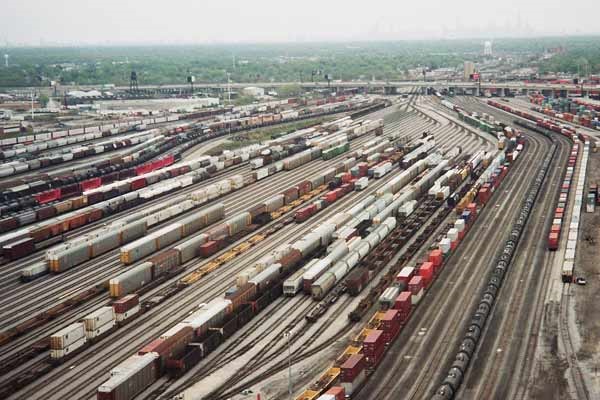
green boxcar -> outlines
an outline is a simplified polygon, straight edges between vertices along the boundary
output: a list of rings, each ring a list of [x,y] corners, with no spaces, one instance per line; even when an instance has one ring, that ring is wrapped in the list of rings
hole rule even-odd
[[[322,156],[323,160],[329,160],[349,150],[349,144],[347,141],[345,144],[332,148],[325,150],[322,152]]]

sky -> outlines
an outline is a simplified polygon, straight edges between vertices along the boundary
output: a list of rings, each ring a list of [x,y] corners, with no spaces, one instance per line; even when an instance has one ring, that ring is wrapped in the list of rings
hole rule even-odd
[[[269,42],[345,41],[475,38],[517,37],[595,34],[600,33],[600,27],[595,20],[597,13],[597,0],[581,0],[570,2],[563,0],[430,0],[426,1],[404,0],[387,1],[379,0],[360,1],[350,0],[244,0],[52,0],[1,0],[0,5],[0,45],[141,44],[169,44]]]

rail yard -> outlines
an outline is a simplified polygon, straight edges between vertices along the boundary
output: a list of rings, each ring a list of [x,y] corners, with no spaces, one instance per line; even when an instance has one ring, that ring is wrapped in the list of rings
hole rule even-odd
[[[577,99],[563,111],[539,93],[513,97],[443,96],[433,83],[430,88],[407,87],[392,95],[321,92],[240,106],[212,106],[192,112],[165,112],[89,122],[76,128],[45,129],[27,135],[0,138],[0,399],[240,399],[251,398],[312,400],[371,399],[599,399],[600,384],[593,374],[597,364],[598,320],[589,290],[597,290],[594,241],[598,241],[598,173],[596,104]]]

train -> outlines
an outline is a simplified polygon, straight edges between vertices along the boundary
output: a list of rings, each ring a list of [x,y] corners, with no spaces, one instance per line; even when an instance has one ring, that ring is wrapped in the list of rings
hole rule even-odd
[[[213,138],[243,130],[279,122],[273,121],[265,122],[259,117],[255,117],[256,120],[234,119],[219,121],[212,123],[186,123],[171,129],[159,128],[161,135],[165,136],[164,143],[157,145],[152,149],[143,148],[129,156],[116,158],[95,163],[85,168],[79,168],[69,173],[59,173],[41,174],[37,177],[25,179],[17,179],[0,184],[0,202],[0,214],[5,215],[24,209],[35,207],[39,205],[33,194],[50,189],[56,189],[92,178],[107,175],[106,181],[115,180],[115,173],[119,176],[132,176],[131,167],[140,164],[181,143],[185,143],[188,147]],[[304,119],[368,106],[373,101],[362,99],[337,105],[343,110],[336,109],[327,111],[310,109],[304,114],[300,115],[295,119]],[[63,198],[78,192],[71,185],[64,189]],[[383,103],[376,103],[377,107],[386,105]]]
[[[280,248],[274,253],[269,255],[269,260],[258,263],[240,274],[236,279],[236,286],[227,291],[222,298],[218,298],[202,306],[183,321],[173,327],[156,341],[156,345],[172,336],[183,336],[187,339],[175,343],[162,345],[154,358],[160,375],[167,370],[178,375],[204,357],[237,329],[265,307],[283,293],[283,283],[286,277],[293,273],[296,266],[313,255],[320,248],[326,247],[331,241],[335,225],[323,224],[301,239]],[[280,208],[292,203],[308,191],[321,188],[334,178],[335,174],[345,172],[354,165],[340,162],[335,167],[316,175],[250,209],[247,213],[252,224],[270,222],[270,214]],[[131,376],[124,381],[113,377],[98,388],[98,399],[108,399],[123,387],[132,387],[127,381],[137,379]],[[144,379],[144,385],[132,390],[125,398],[131,398],[157,379],[158,374]],[[143,263],[136,267],[144,270],[140,275],[153,279],[148,263]],[[210,239],[210,235],[220,232],[226,236],[227,228],[211,227],[211,233],[205,232],[206,239]],[[184,330],[188,331],[191,326],[193,333],[179,333]],[[147,347],[144,351],[152,352],[153,347]],[[200,343],[200,346],[191,346],[192,342]],[[169,252],[174,249],[167,249],[162,254]],[[144,367],[140,365],[137,370],[141,371]]]
[[[177,115],[162,116],[164,117],[149,118],[142,120],[133,120],[96,126],[90,126],[50,132],[43,132],[12,138],[7,138],[0,140],[0,146],[3,150],[0,153],[0,159],[10,158],[16,154],[30,153],[38,151],[62,146],[109,136],[124,133],[140,126],[145,126],[162,123],[178,121],[181,117]],[[17,150],[15,154],[9,153],[5,153],[9,149]]]
[[[180,166],[160,169],[158,174],[153,172],[133,178],[127,178],[117,184],[111,184],[95,189],[84,191],[82,195],[72,199],[45,205],[25,219],[9,217],[0,220],[3,232],[17,228],[22,224],[34,223],[39,217],[41,222],[0,236],[0,247],[2,248],[24,238],[31,238],[35,244],[43,243],[51,238],[58,237],[64,233],[100,219],[115,212],[125,210],[160,195],[194,183],[206,179],[209,175],[201,165],[193,162]],[[176,158],[168,156],[157,161],[153,166],[172,164]],[[159,177],[173,178],[171,185],[157,185]],[[137,189],[129,193],[132,188]],[[197,169],[190,170],[192,166]]]
[[[132,294],[114,302],[110,305],[102,307],[85,316],[78,322],[71,324],[52,334],[49,339],[50,351],[50,359],[52,364],[60,364],[71,358],[90,344],[96,342],[109,334],[118,327],[126,324],[141,311],[138,295]]]
[[[256,146],[238,156],[230,152],[218,158],[203,157],[197,161],[182,163],[173,168],[164,168],[176,162],[174,155],[168,155],[130,170],[133,177],[110,182],[97,178],[89,179],[79,184],[73,184],[68,191],[61,189],[52,189],[37,198],[46,205],[38,212],[27,214],[27,219],[23,218],[10,217],[0,220],[0,231],[13,229],[32,222],[70,212],[81,207],[86,207],[81,213],[75,212],[66,223],[59,216],[59,221],[52,224],[48,221],[19,232],[17,236],[10,235],[0,239],[0,245],[8,245],[9,251],[12,242],[28,237],[33,237],[33,243],[38,243],[65,232],[101,218],[107,213],[104,207],[92,207],[106,202],[112,208],[116,206],[118,211],[125,209],[146,199],[165,192],[169,188],[174,190],[179,187],[186,186],[208,177],[210,172],[246,161],[260,153],[263,147]],[[291,170],[321,155],[320,148],[313,148],[284,159],[274,167],[266,167],[253,172],[253,180],[259,180],[283,169]],[[362,134],[379,128],[382,120],[358,124]],[[157,190],[143,189],[146,185],[155,184],[158,180],[174,178],[176,185],[159,185]],[[62,202],[58,201],[64,192],[69,194],[81,192],[81,189],[85,189],[80,196]],[[23,248],[29,246],[29,242],[25,242]],[[19,253],[7,251],[7,255]],[[53,200],[58,202],[51,206]],[[132,190],[131,196],[127,195]],[[167,174],[162,173],[163,169]]]
[[[513,256],[542,185],[556,152],[557,146],[556,141],[550,134],[544,133],[554,142],[545,157],[542,166],[536,174],[534,183],[527,193],[526,197],[521,206],[519,215],[512,228],[509,238],[506,242],[502,254],[496,259],[496,265],[489,278],[487,287],[481,297],[481,301],[474,312],[468,325],[467,330],[454,359],[445,377],[432,396],[432,400],[450,400],[454,398],[460,387],[469,365],[475,354],[475,350],[481,338],[485,325]]]
[[[246,183],[242,175],[235,175],[230,178],[226,178],[192,192],[184,197],[149,208],[124,217],[106,226],[52,248],[46,252],[46,259],[50,272],[62,272],[109,251],[125,245],[146,235],[147,229],[215,199],[244,187]],[[224,211],[222,204],[216,204],[184,218],[181,222],[181,237],[188,236],[192,229],[199,225],[208,225],[223,217]],[[33,279],[32,274],[26,269],[24,273],[28,280]],[[156,234],[151,234],[153,238]],[[129,260],[129,256],[125,257]]]
[[[306,398],[315,398],[331,384],[342,386],[347,396],[351,396],[358,386],[362,385],[369,371],[373,370],[381,360],[386,346],[393,341],[410,316],[448,257],[462,239],[477,217],[479,207],[484,207],[490,198],[480,193],[481,188],[498,186],[506,174],[508,156],[503,152],[488,163],[485,170],[477,179],[470,190],[464,192],[468,204],[453,224],[447,226],[441,240],[431,248],[425,261],[415,267],[405,266],[393,275],[387,275],[381,280],[392,284],[373,288],[369,296],[373,293],[379,305],[379,310],[367,324],[365,329],[353,340],[352,344],[336,362],[335,367],[331,369],[305,392]],[[394,236],[407,234],[402,230],[393,234],[389,240],[383,240],[369,255],[367,260],[352,271],[345,280],[345,288],[350,295],[357,296],[377,269],[376,265],[386,265],[386,246],[402,243],[397,241]],[[460,182],[468,177],[471,168],[475,168],[474,172],[481,171],[479,164],[486,158],[481,154],[475,154],[463,165],[450,170],[446,173],[440,172],[433,186],[448,184],[457,189]],[[355,310],[348,316],[356,322],[363,315]],[[437,188],[434,192],[427,191],[427,196],[437,198]],[[411,220],[407,219],[403,225],[410,229]],[[403,189],[398,192],[398,196],[403,196]],[[455,201],[448,207],[453,207],[459,201]],[[410,207],[405,213],[412,214]],[[309,268],[315,268],[313,263]]]
[[[547,130],[564,136],[570,140],[573,144],[567,167],[567,172],[561,186],[561,191],[556,208],[557,211],[564,210],[567,203],[569,191],[575,165],[578,157],[579,147],[577,141],[583,142],[584,148],[582,159],[582,163],[583,167],[580,172],[580,177],[585,178],[590,145],[590,137],[582,133],[571,127],[556,124],[554,121],[537,117],[529,113],[492,101],[488,101],[489,104],[502,110],[519,116],[533,122],[527,122],[516,119],[515,123],[533,130],[546,136],[550,136]],[[561,274],[563,282],[568,283],[573,281],[575,250],[578,232],[578,220],[581,210],[575,206],[572,213],[576,216],[575,220],[576,224],[568,227],[569,231],[564,235],[568,235],[568,248],[563,261]],[[549,250],[555,250],[558,246],[559,239],[562,231],[566,231],[567,227],[563,228],[562,223],[564,213],[555,212],[552,226],[548,236],[548,246]],[[576,197],[583,205],[583,189],[577,188],[576,193]]]

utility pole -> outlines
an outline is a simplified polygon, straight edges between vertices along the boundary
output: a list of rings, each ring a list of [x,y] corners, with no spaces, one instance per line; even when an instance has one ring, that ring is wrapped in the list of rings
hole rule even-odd
[[[191,96],[193,96],[194,92],[194,88],[195,76],[192,75],[188,69],[188,75],[187,80],[191,87]]]
[[[31,112],[32,122],[34,119],[34,93],[32,90],[31,95]]]
[[[227,74],[228,92],[228,102],[232,101],[231,100],[231,87],[230,74],[229,72],[225,73]]]
[[[290,342],[291,332],[287,331],[283,333],[285,338],[286,338],[288,350],[288,389],[289,399],[292,400],[293,394],[292,370],[292,359]]]

